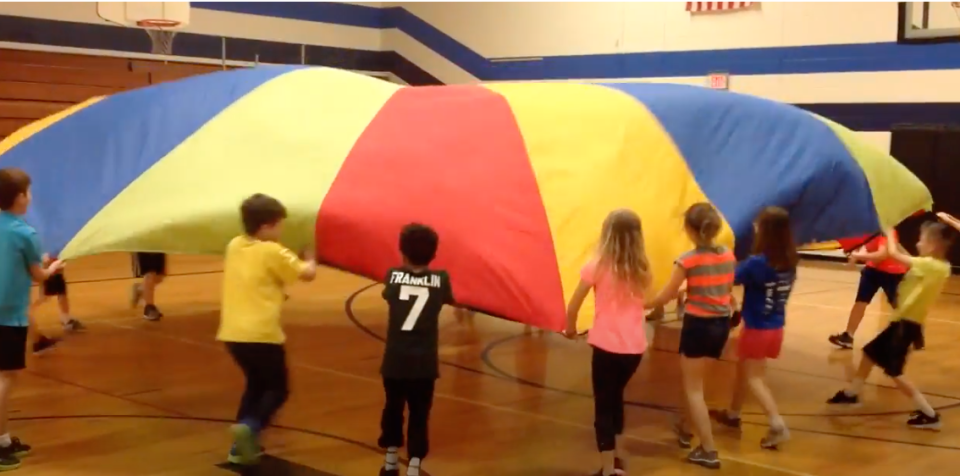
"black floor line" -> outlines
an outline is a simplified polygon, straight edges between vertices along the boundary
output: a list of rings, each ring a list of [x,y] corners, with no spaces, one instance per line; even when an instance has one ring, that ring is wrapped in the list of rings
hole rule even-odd
[[[534,381],[523,379],[505,372],[491,363],[489,353],[498,346],[516,339],[522,338],[526,334],[520,334],[498,339],[488,344],[481,353],[481,359],[494,373],[441,360],[440,364],[448,367],[548,391],[584,398],[594,398],[589,394],[553,387]],[[921,447],[960,451],[960,447],[880,438],[790,427],[790,431],[853,439],[873,441]],[[360,294],[380,285],[375,283],[360,288],[348,297],[344,304],[346,317],[361,331],[377,341],[386,342],[384,338],[357,320],[352,308],[353,303]],[[887,412],[852,414],[833,413],[811,414],[784,414],[781,416],[834,418],[843,417],[859,417],[908,415],[911,411]],[[642,402],[627,401],[625,405],[672,413],[676,411],[676,407],[664,406]],[[960,397],[932,394],[925,394],[958,401],[935,409],[939,412],[960,407]],[[820,377],[831,380],[837,379],[783,369],[775,369],[779,371]],[[748,425],[766,427],[764,423],[742,422]],[[883,388],[894,388],[884,385],[868,384],[866,385]],[[744,413],[744,415],[763,415],[759,413]],[[721,361],[727,363],[736,363],[729,361]]]

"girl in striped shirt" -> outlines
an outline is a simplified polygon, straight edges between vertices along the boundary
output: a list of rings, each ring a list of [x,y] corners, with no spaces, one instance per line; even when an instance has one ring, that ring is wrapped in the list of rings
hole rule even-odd
[[[645,305],[649,309],[659,307],[676,298],[683,283],[687,284],[687,300],[683,310],[683,322],[680,341],[681,368],[689,413],[701,445],[692,450],[687,457],[689,462],[713,469],[721,467],[714,443],[708,409],[704,399],[703,382],[708,361],[720,359],[729,335],[732,310],[732,291],[736,261],[730,249],[713,243],[721,229],[722,221],[719,212],[709,203],[696,203],[685,212],[684,227],[695,248],[679,257],[670,279],[658,296]],[[690,436],[682,417],[675,427],[681,447],[690,447]]]

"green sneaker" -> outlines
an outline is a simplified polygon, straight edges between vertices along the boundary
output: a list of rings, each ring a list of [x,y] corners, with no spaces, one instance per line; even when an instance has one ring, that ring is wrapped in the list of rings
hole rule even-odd
[[[227,461],[229,463],[237,465],[243,465],[243,461],[236,448],[235,444],[230,450],[228,454]],[[261,445],[258,453],[257,458],[261,457],[265,454],[265,450]]]
[[[247,465],[257,464],[260,454],[260,445],[258,444],[256,435],[252,428],[245,424],[239,423],[231,426],[230,429],[234,439],[234,451],[230,451],[233,458],[229,461],[234,464]]]

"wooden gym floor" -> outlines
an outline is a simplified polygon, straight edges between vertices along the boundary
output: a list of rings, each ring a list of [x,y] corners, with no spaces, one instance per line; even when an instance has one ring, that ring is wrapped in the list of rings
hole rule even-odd
[[[167,316],[160,323],[145,322],[128,306],[129,256],[105,255],[72,262],[67,271],[74,314],[90,326],[85,334],[70,337],[51,353],[32,359],[12,400],[12,431],[35,447],[18,474],[51,476],[230,475],[220,467],[230,442],[227,430],[241,391],[241,375],[214,337],[217,326],[220,264],[215,258],[172,257],[169,278],[158,291],[158,303]],[[846,267],[822,264],[805,266],[790,306],[784,355],[770,366],[769,381],[794,438],[778,452],[760,450],[758,442],[766,430],[764,416],[750,403],[742,437],[727,429],[715,428],[724,468],[716,472],[685,464],[669,430],[670,414],[662,409],[678,403],[679,377],[675,324],[658,328],[656,350],[648,354],[628,389],[627,432],[630,438],[632,475],[855,476],[885,474],[948,475],[960,452],[960,378],[960,294],[944,294],[927,327],[928,349],[913,356],[907,372],[943,414],[945,429],[939,433],[909,430],[904,423],[913,406],[877,371],[870,380],[861,409],[831,412],[823,402],[842,386],[860,352],[832,350],[825,337],[843,327],[856,288],[857,274]],[[588,345],[548,334],[528,333],[519,325],[479,315],[473,325],[457,324],[449,310],[443,317],[441,338],[443,366],[431,421],[432,451],[423,468],[433,476],[512,475],[571,476],[588,474],[598,467],[592,429]],[[293,287],[285,315],[293,395],[265,440],[270,453],[283,460],[260,475],[375,475],[382,459],[375,447],[383,395],[378,375],[385,319],[378,287],[360,278],[325,269],[315,283]],[[729,396],[734,363],[718,362],[707,387],[711,408],[723,406]],[[858,334],[860,346],[884,325],[884,310],[874,304]],[[36,311],[43,329],[59,335],[53,301]]]

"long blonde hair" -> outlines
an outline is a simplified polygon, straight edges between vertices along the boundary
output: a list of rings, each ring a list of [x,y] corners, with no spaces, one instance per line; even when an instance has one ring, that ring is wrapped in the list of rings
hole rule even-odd
[[[649,261],[646,254],[641,222],[640,217],[631,210],[622,209],[611,212],[604,221],[601,236],[598,253],[601,265],[608,267],[615,277],[622,282],[629,284],[631,289],[641,293],[650,285],[652,278]]]

